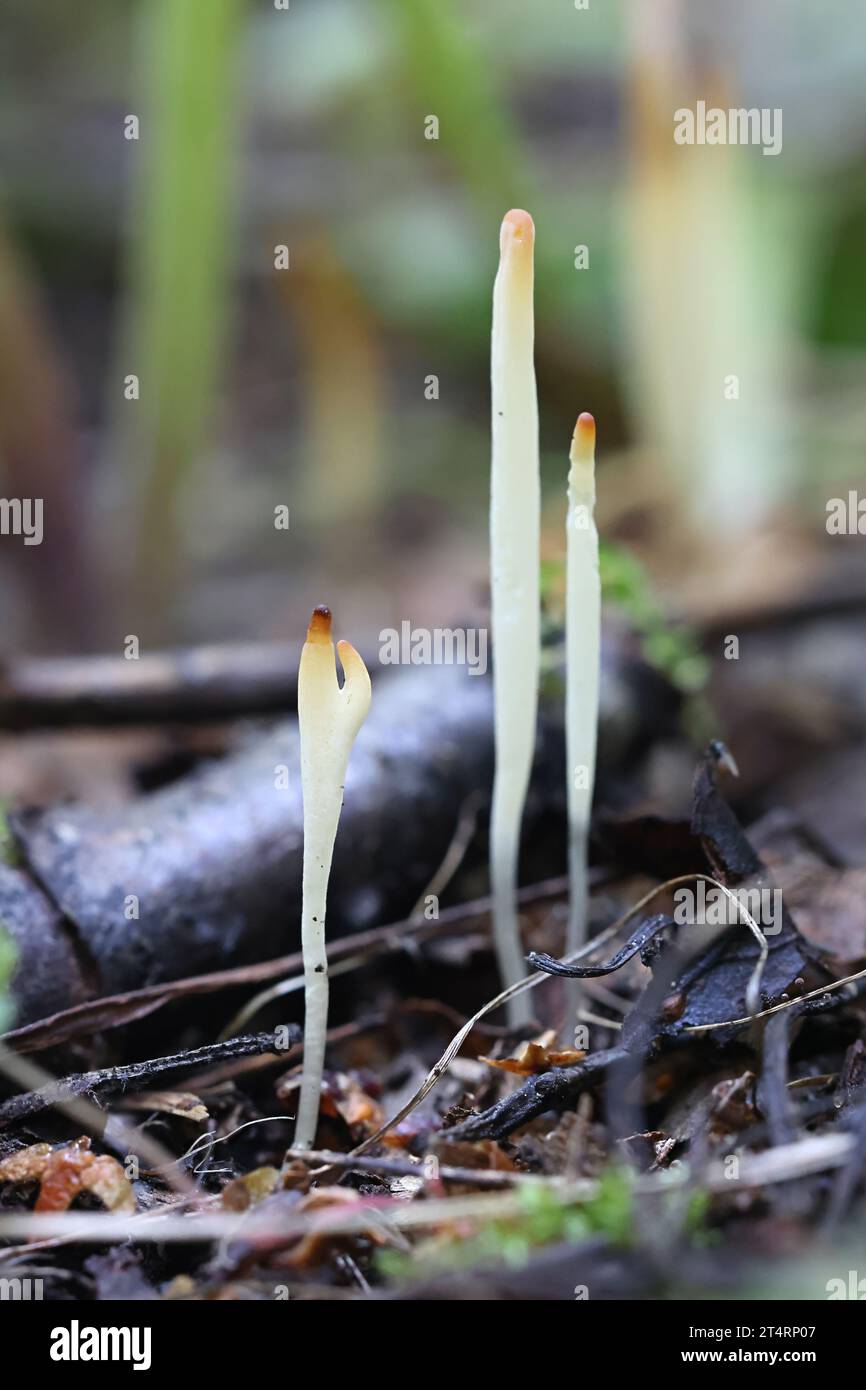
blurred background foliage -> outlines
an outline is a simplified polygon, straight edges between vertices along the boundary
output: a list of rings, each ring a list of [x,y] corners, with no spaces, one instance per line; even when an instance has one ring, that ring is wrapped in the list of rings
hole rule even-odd
[[[361,642],[406,617],[418,624],[449,624],[484,610],[486,584],[490,301],[501,215],[513,204],[531,208],[537,224],[537,343],[548,561],[561,554],[567,446],[576,413],[590,408],[600,421],[600,518],[606,537],[632,548],[673,610],[695,614],[749,588],[766,592],[825,546],[825,499],[862,478],[866,391],[866,17],[853,0],[729,0],[591,0],[587,10],[554,0],[293,0],[284,12],[266,0],[91,0],[82,10],[56,0],[6,0],[0,25],[0,454],[4,495],[45,497],[46,539],[40,548],[0,539],[2,621],[7,649],[118,649],[127,632],[152,642],[299,635],[312,602],[330,601],[344,630]],[[674,146],[673,110],[702,98],[713,104],[783,108],[784,151]],[[290,507],[291,531],[274,530],[274,507]],[[140,399],[124,399],[128,375],[140,377]],[[739,400],[723,395],[728,373],[740,378]],[[139,140],[123,138],[128,115],[140,118]],[[290,269],[274,269],[278,245],[289,248]],[[425,139],[426,117],[438,117],[439,139]],[[575,269],[576,247],[588,247],[589,268]],[[438,377],[438,400],[424,396],[428,376]]]

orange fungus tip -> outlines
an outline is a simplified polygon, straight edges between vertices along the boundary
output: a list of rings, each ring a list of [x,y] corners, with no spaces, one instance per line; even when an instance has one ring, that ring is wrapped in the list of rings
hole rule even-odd
[[[312,612],[307,634],[307,640],[313,642],[329,642],[331,637],[332,617],[331,611],[326,605],[319,605]]]
[[[500,247],[502,251],[511,243],[526,243],[531,246],[533,244],[535,231],[533,219],[527,211],[520,209],[512,209],[505,216],[502,223],[500,237]]]
[[[593,443],[595,439],[596,427],[594,418],[589,412],[584,412],[579,415],[575,429],[575,437],[581,444],[586,445]]]

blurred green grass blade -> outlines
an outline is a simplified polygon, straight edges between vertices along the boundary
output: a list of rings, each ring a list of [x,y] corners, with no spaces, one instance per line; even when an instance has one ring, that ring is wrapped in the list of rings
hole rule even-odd
[[[517,131],[492,79],[489,55],[478,50],[452,0],[379,0],[385,10],[394,17],[408,87],[414,101],[425,106],[420,115],[437,115],[440,121],[440,143],[464,179],[470,193],[482,203],[485,212],[500,217],[511,206],[530,202],[529,190],[534,186]]]
[[[142,160],[133,197],[132,296],[129,313],[129,337],[121,372],[140,376],[141,400],[125,404],[119,418],[132,428],[132,448],[142,485],[138,551],[139,579],[152,578],[147,590],[164,593],[174,565],[172,526],[176,526],[179,497],[186,472],[201,447],[213,408],[227,325],[231,190],[237,129],[236,70],[246,0],[149,0],[143,11],[141,132],[139,144],[130,146]]]

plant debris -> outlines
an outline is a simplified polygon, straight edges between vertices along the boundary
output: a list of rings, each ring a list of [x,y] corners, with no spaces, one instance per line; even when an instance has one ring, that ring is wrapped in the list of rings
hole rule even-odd
[[[0,1127],[39,1113],[66,1099],[85,1096],[95,1099],[146,1088],[149,1083],[169,1075],[179,1076],[198,1071],[223,1060],[274,1053],[276,1047],[274,1034],[258,1034],[237,1038],[174,1055],[137,1063],[110,1067],[69,1076],[37,1091],[19,1095],[0,1104]],[[297,1037],[300,1031],[295,1029],[292,1034]]]
[[[435,978],[465,982],[467,962],[482,962],[493,986],[488,899],[442,909],[441,915],[337,940],[327,948],[341,1015],[331,1029],[316,1148],[286,1151],[299,1086],[300,1030],[281,1021],[289,989],[266,1002],[274,1028],[141,1061],[92,1067],[0,1102],[0,1259],[39,1241],[100,1245],[110,1253],[79,1260],[79,1277],[91,1288],[134,1287],[138,1298],[272,1298],[276,1287],[304,1297],[426,1296],[443,1279],[458,1287],[501,1287],[508,1268],[531,1280],[535,1295],[598,1277],[631,1252],[631,1283],[618,1273],[609,1287],[632,1296],[676,1289],[678,1274],[660,1277],[640,1232],[663,1227],[679,1254],[672,1270],[702,1269],[703,1250],[769,1211],[789,1222],[839,1224],[858,1193],[863,1154],[864,1037],[857,956],[823,950],[801,931],[788,899],[775,932],[763,932],[737,890],[772,891],[802,848],[788,822],[763,825],[753,840],[719,790],[726,750],[712,745],[698,766],[689,817],[622,820],[593,876],[597,899],[625,911],[565,960],[550,951],[565,940],[564,880],[542,883],[520,893],[522,924],[534,975],[509,988],[525,992],[536,1017],[516,1032],[487,1025],[501,995],[472,1010],[430,989]],[[126,1028],[146,1028],[150,1009],[183,1010],[197,997],[210,1011],[228,989],[254,991],[262,980],[298,980],[298,954],[85,1003],[8,1036],[26,1046],[56,1051],[122,1044]],[[170,1162],[192,1185],[171,1191],[172,1168],[152,1162],[131,1182],[111,1145],[134,1155],[141,1130],[121,1128],[130,1120],[159,1124]],[[715,930],[678,922],[676,891],[702,882],[733,919]],[[599,985],[583,1002],[584,1032],[563,1036],[561,976]],[[58,1106],[72,1098],[97,1101],[105,1130],[82,1140]],[[667,877],[638,864],[639,826],[648,824]],[[366,1009],[346,1008],[341,972],[365,984]],[[179,1277],[165,1253],[176,1244],[197,1251]],[[809,883],[826,863],[811,843]],[[459,951],[439,957],[436,943],[449,940]],[[131,1258],[111,1263],[120,1238]]]
[[[112,1156],[91,1152],[89,1137],[85,1136],[54,1148],[50,1144],[39,1143],[21,1150],[0,1162],[0,1184],[9,1184],[14,1187],[34,1183],[39,1187],[34,1210],[38,1212],[64,1212],[82,1193],[90,1193],[100,1201],[106,1210],[118,1213],[132,1213],[137,1209],[134,1194],[123,1168]]]

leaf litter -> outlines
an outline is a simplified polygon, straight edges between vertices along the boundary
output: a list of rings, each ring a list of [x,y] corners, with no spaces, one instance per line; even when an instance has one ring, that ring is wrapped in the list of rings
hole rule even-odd
[[[668,1292],[716,1241],[734,1241],[751,1210],[783,1211],[782,1192],[798,1190],[804,1244],[810,1221],[837,1222],[854,1199],[862,1165],[866,1068],[859,1004],[866,972],[840,969],[860,963],[856,936],[838,926],[824,938],[814,927],[827,891],[840,894],[839,919],[856,900],[856,882],[832,890],[833,867],[811,847],[791,852],[791,827],[754,845],[718,789],[726,750],[713,744],[697,768],[691,817],[605,827],[621,886],[610,879],[604,901],[629,891],[648,832],[668,873],[570,958],[530,951],[536,972],[462,1021],[438,1059],[429,1059],[431,1041],[460,1016],[442,999],[401,1000],[375,972],[367,1021],[333,1029],[316,1150],[286,1153],[298,1077],[284,1062],[299,1046],[278,1050],[267,1032],[138,1064],[104,1065],[0,1104],[0,1238],[7,1240],[0,1262],[13,1262],[26,1247],[74,1263],[93,1296],[107,1296],[115,1278],[170,1298],[272,1297],[285,1283],[294,1296],[422,1296],[443,1277],[496,1291],[510,1269],[543,1270],[538,1290],[612,1278],[611,1297]],[[781,929],[772,937],[747,920],[687,952],[670,907],[675,887],[702,879],[733,900],[742,886],[786,889]],[[129,1178],[118,1158],[92,1149],[111,1136],[113,1107],[161,1129],[194,1190],[173,1195],[156,1167]],[[575,1046],[563,1032],[557,974],[612,982],[592,1003],[594,1046]],[[61,1096],[87,1096],[104,1115],[104,1135],[58,1137],[56,1103]],[[449,939],[472,960],[489,948],[479,938],[484,902],[448,912]],[[560,886],[523,894],[528,941],[550,939]],[[529,992],[537,1017],[519,1036],[485,1023],[514,992]],[[368,980],[378,960],[403,955],[399,929],[370,935],[377,958],[334,944]],[[188,1273],[178,1280],[163,1257],[141,1256],[176,1239],[199,1250]],[[643,1256],[662,1230],[679,1253],[678,1274],[664,1277]],[[125,1260],[82,1256],[88,1244],[119,1239],[118,1218],[128,1244]],[[69,1031],[36,1029],[34,1045],[56,1045]],[[121,1001],[117,1022],[146,1015]],[[243,982],[228,971],[212,992]],[[631,1250],[630,1275],[617,1259]],[[190,1145],[189,1125],[205,1131]],[[186,1090],[165,1088],[182,1075]],[[741,1258],[757,1258],[745,1241]]]

